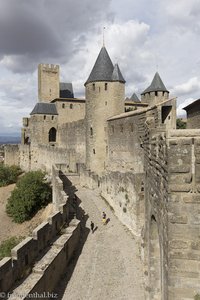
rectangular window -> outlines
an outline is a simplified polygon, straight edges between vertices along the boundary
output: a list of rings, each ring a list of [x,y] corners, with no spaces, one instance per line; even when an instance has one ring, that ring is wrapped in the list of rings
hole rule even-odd
[[[105,90],[109,89],[108,88],[108,84],[106,82],[105,84]]]
[[[70,109],[73,109],[73,104],[70,104]]]
[[[62,107],[63,108],[65,108],[65,104],[63,102]]]
[[[95,89],[95,84],[93,83],[92,87],[93,85],[93,92]]]

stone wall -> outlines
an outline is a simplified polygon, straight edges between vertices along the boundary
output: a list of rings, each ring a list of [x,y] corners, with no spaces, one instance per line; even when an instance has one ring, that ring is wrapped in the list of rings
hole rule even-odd
[[[31,237],[28,237],[11,250],[11,258],[6,257],[0,261],[0,292],[6,293],[16,285],[20,285],[12,290],[15,296],[15,299],[25,299],[25,295],[31,294],[35,292],[39,293],[46,292],[51,292],[54,288],[72,256],[78,246],[80,235],[80,222],[77,220],[72,220],[70,223],[69,214],[68,196],[64,191],[64,184],[57,175],[58,175],[59,170],[54,166],[53,175],[53,188],[54,202],[56,211],[49,217],[47,221],[39,225],[33,232]],[[17,282],[23,278],[27,278],[20,284]],[[62,230],[63,234],[60,235]]]
[[[10,166],[13,165],[19,166],[20,159],[19,146],[20,145],[5,145],[4,150],[4,162],[5,164]]]
[[[85,115],[85,100],[81,99],[59,99],[52,102],[55,102],[58,114],[59,115],[58,120],[58,125],[65,124],[65,123],[74,122],[79,120],[84,119]]]
[[[168,246],[169,290],[169,300],[188,299],[193,299],[198,292],[200,295],[200,209],[200,130],[177,130],[169,132],[168,141],[169,148],[168,151],[169,177],[169,193],[168,216],[169,220],[168,231]]]
[[[199,109],[198,105],[194,105],[190,107],[187,111],[187,129],[196,129],[200,127],[200,116]]]

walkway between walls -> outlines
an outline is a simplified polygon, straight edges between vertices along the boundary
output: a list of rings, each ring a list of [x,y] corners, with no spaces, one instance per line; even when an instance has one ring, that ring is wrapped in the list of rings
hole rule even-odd
[[[76,194],[82,202],[80,205],[84,207],[85,213],[88,214],[86,225],[90,229],[90,222],[93,221],[96,229],[94,233],[90,232],[79,256],[69,280],[69,282],[66,275],[64,276],[57,290],[59,300],[100,300],[104,299],[111,300],[144,300],[143,274],[141,262],[139,256],[139,249],[136,241],[134,237],[126,227],[121,224],[105,201],[98,195],[96,191],[77,186],[78,191]],[[102,225],[102,213],[104,210],[110,220],[106,225]]]

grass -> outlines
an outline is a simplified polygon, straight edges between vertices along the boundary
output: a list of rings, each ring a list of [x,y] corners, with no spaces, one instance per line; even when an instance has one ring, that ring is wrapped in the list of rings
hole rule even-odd
[[[0,259],[4,258],[5,257],[10,257],[11,255],[11,249],[12,249],[18,244],[22,241],[23,237],[19,237],[13,236],[15,237],[12,237],[4,241],[0,244]]]

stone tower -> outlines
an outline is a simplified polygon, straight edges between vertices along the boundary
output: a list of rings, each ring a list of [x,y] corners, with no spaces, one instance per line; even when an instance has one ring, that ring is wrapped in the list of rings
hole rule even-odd
[[[85,84],[86,92],[86,165],[88,169],[97,173],[98,174],[102,173],[106,165],[106,158],[108,150],[107,147],[107,119],[110,117],[124,112],[125,86],[125,81],[117,64],[114,67],[105,47],[102,47],[90,75]]]
[[[39,102],[45,102],[49,103],[52,99],[59,98],[59,65],[47,64],[39,64],[38,67],[38,96]]]
[[[141,97],[141,101],[145,103],[148,103],[150,106],[153,105],[160,103],[168,99],[169,97],[169,92],[166,88],[162,81],[158,72],[157,71],[149,87],[142,92]]]

